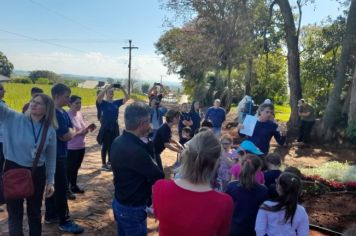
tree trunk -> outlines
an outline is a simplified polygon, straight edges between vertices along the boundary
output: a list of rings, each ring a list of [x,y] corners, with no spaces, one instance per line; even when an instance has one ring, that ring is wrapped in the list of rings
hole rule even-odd
[[[251,82],[252,78],[253,64],[253,60],[254,59],[250,58],[249,57],[247,65],[247,69],[245,77],[245,95],[249,95],[250,97],[251,93]]]
[[[348,117],[348,122],[349,126],[352,122],[356,122],[356,65],[355,65],[352,82],[351,96],[349,108]]]
[[[288,122],[288,129],[291,133],[295,133],[297,129],[298,123],[298,100],[302,98],[301,84],[300,79],[300,55],[298,45],[298,36],[296,30],[295,24],[291,7],[288,0],[276,0],[275,3],[279,5],[284,21],[284,28],[286,35],[286,39],[288,51],[288,79],[290,90],[290,98],[291,114],[290,118]]]
[[[333,136],[333,129],[336,124],[337,118],[340,114],[340,96],[345,83],[345,77],[348,62],[350,57],[350,53],[353,47],[355,47],[356,31],[356,0],[352,0],[349,11],[346,26],[346,31],[345,36],[342,43],[342,50],[339,63],[337,67],[337,72],[334,87],[330,94],[325,112],[323,119],[323,124],[325,135],[325,141],[330,141]]]

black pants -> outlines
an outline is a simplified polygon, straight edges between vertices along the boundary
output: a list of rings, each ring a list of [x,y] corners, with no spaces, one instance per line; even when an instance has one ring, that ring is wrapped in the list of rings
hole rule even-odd
[[[310,134],[313,126],[315,122],[316,121],[303,121],[302,119],[301,124],[299,134],[298,140],[296,141],[301,142],[308,143],[310,140]]]
[[[84,157],[85,153],[85,148],[81,149],[75,150],[68,150],[68,155],[67,159],[68,163],[68,172],[67,170],[68,181],[71,186],[71,187],[75,187],[77,184],[77,180],[78,172]]]
[[[29,229],[29,236],[40,236],[42,231],[41,218],[41,211],[42,201],[46,180],[46,170],[44,165],[36,168],[35,172],[32,176],[34,184],[34,195],[30,197],[26,198],[27,213]],[[24,199],[17,200],[6,200],[8,214],[9,236],[23,236],[23,217],[24,211],[23,207]],[[20,166],[14,162],[6,161],[5,167],[5,171],[10,169],[21,168],[25,167]]]
[[[4,161],[5,159],[3,153],[3,145],[4,144],[0,143],[0,205],[5,203],[5,201],[3,193],[3,183],[2,179],[3,173],[2,174],[3,170]]]
[[[108,153],[108,160],[110,163],[110,154],[111,146],[114,140],[119,134],[119,129],[117,126],[117,129],[110,130],[106,129],[102,131],[103,138],[103,142],[101,151],[102,163],[104,166],[106,163],[106,156]]]
[[[55,191],[52,197],[46,199],[45,203],[46,207],[45,219],[54,219],[58,217],[61,225],[66,223],[69,219],[69,210],[67,200],[68,181],[67,180],[67,158],[57,157],[56,165],[55,180]]]

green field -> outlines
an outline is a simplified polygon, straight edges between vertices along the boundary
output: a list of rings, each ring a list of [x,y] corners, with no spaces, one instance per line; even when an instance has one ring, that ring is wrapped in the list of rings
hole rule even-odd
[[[289,119],[291,110],[289,106],[287,106],[275,105],[275,117],[277,121],[283,122],[287,122]],[[233,105],[231,108],[230,112],[235,113],[237,112],[237,105]]]
[[[4,99],[8,106],[13,109],[17,111],[21,111],[24,104],[26,104],[30,99],[30,92],[31,88],[35,86],[43,89],[46,94],[50,95],[51,85],[43,85],[8,83],[4,83],[5,91],[5,95]],[[81,97],[83,106],[95,105],[96,95],[96,89],[92,89],[80,88],[75,87],[71,88],[72,92],[72,95],[77,95]],[[138,100],[145,100],[146,97],[142,95],[132,94],[132,98]],[[123,92],[119,91],[115,93],[115,98],[119,98],[123,97]]]

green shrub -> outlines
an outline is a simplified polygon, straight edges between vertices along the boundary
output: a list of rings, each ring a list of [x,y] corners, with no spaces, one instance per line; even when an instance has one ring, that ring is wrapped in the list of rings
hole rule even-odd
[[[24,77],[19,77],[21,78],[15,78],[11,79],[11,83],[17,83],[28,84],[32,84],[32,80],[28,78]]]
[[[346,134],[348,138],[352,143],[356,143],[356,121],[351,122],[347,127],[346,130]]]
[[[36,78],[35,84],[41,84],[45,85],[49,84],[49,79],[47,78],[38,78],[37,80]]]

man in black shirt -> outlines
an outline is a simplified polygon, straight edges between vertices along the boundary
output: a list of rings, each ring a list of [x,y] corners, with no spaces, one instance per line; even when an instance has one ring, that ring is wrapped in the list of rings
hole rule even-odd
[[[155,159],[149,151],[147,145],[140,138],[147,137],[151,130],[150,119],[150,107],[142,102],[136,102],[126,107],[124,116],[126,128],[121,136],[117,137],[112,144],[111,153],[112,168],[114,176],[115,194],[113,202],[113,209],[118,228],[118,235],[147,235],[146,206],[150,203],[151,193],[151,189],[156,180],[163,178],[164,174],[157,165]]]

